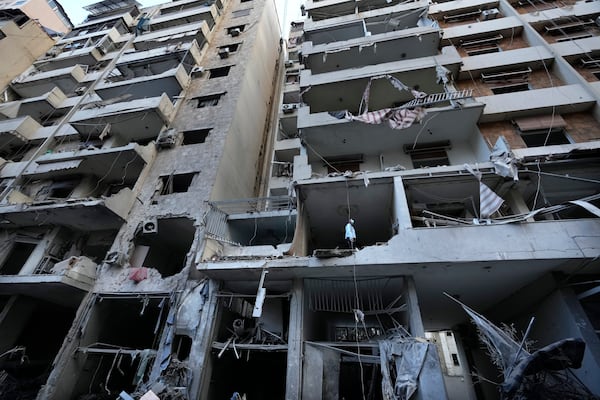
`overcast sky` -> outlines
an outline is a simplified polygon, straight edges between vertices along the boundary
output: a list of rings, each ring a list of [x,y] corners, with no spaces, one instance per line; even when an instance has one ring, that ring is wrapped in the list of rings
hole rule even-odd
[[[276,5],[282,31],[287,35],[289,24],[292,20],[300,18],[300,6],[303,2],[303,0],[267,0],[270,1],[274,1]],[[98,2],[98,0],[58,0],[69,16],[74,25],[78,25],[84,20],[87,15],[86,11],[81,7]],[[163,0],[137,0],[144,6],[149,6],[164,3],[169,1]]]

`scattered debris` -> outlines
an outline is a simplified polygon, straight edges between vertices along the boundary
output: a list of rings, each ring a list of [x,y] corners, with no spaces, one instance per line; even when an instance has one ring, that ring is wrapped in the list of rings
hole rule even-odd
[[[148,269],[145,267],[133,267],[135,268],[130,268],[129,279],[135,282],[136,283],[138,283],[148,278]]]

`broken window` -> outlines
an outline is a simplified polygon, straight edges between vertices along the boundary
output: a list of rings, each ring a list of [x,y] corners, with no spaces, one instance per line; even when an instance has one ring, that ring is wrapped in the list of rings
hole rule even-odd
[[[55,304],[47,300],[42,300],[21,296],[12,296],[6,303],[2,311],[3,317],[0,321],[0,348],[2,352],[0,359],[0,398],[7,399],[34,400],[41,386],[45,384],[54,359],[73,321],[76,305],[70,306]]]
[[[197,106],[197,108],[202,108],[210,106],[214,106],[218,105],[219,101],[221,98],[226,92],[221,92],[223,93],[219,93],[205,96],[197,97],[196,100],[198,101]]]
[[[159,271],[163,277],[171,276],[180,272],[186,264],[187,256],[194,238],[195,230],[193,220],[185,218],[167,218],[163,219],[144,221],[142,228],[134,240],[135,248],[130,260],[131,267],[144,267],[153,268]]]
[[[241,42],[237,43],[234,43],[223,46],[219,46],[218,48],[218,52],[221,53],[221,52],[226,50],[229,54],[237,52],[239,48],[240,45],[241,47]]]
[[[363,161],[363,154],[352,154],[354,155],[349,155],[329,157],[325,157],[325,165],[328,169],[328,173],[351,171],[360,171],[360,165]]]
[[[203,143],[205,142],[207,137],[212,130],[212,128],[207,128],[203,129],[193,130],[183,132],[183,145],[187,145]]]
[[[12,244],[0,268],[0,275],[17,275],[31,255],[37,244],[36,242],[30,242],[15,241]]]
[[[198,174],[195,172],[190,173],[178,174],[173,174],[165,176],[160,177],[162,185],[162,188],[160,192],[161,195],[166,195],[174,193],[180,193],[187,192],[194,178]]]
[[[427,143],[412,145],[405,145],[404,148],[405,153],[409,154],[413,163],[414,168],[432,167],[439,166],[450,165],[449,159],[446,150],[450,148],[450,142],[446,141],[442,142]]]
[[[232,66],[226,66],[218,68],[210,69],[210,75],[209,79],[219,78],[220,77],[224,77],[228,75],[230,71]]]
[[[287,344],[289,312],[289,296],[284,292],[266,287],[267,294],[261,309],[260,317],[253,318],[253,314],[257,284],[249,282],[241,291],[255,294],[247,294],[225,290],[218,294],[219,302],[220,325],[217,330],[213,346],[212,361],[213,368],[208,399],[230,398],[232,393],[237,392],[249,399],[285,399],[287,364]],[[235,379],[231,379],[231,371],[235,371]]]
[[[228,35],[232,36],[233,37],[239,36],[241,32],[243,32],[245,28],[245,25],[240,25],[236,26],[230,27],[226,29]]]
[[[108,294],[96,295],[88,305],[78,331],[77,346],[65,369],[70,374],[60,379],[60,387],[55,389],[55,398],[74,400],[93,395],[116,398],[121,391],[132,392],[145,382],[155,359],[172,300],[167,294]]]
[[[521,137],[527,146],[528,147],[534,147],[554,145],[567,144],[572,143],[568,136],[564,128],[550,128],[550,129],[526,131],[527,132],[521,132]]]

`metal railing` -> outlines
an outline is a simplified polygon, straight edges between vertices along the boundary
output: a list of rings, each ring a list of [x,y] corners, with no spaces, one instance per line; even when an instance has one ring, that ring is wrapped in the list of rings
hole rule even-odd
[[[472,97],[473,89],[466,89],[464,90],[432,94],[422,98],[414,99],[404,104],[400,108],[411,108],[419,106],[432,105],[437,103],[441,103],[456,100],[470,98]]]
[[[296,208],[296,203],[295,198],[287,196],[273,196],[271,197],[266,197],[228,200],[224,201],[210,202],[211,206],[223,212],[228,215],[235,214],[251,213],[273,211],[281,211],[292,210]]]

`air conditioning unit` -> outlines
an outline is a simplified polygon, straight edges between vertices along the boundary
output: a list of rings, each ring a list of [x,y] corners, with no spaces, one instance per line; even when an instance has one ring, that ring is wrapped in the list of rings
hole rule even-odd
[[[296,103],[292,103],[290,104],[283,104],[282,109],[283,113],[288,114],[288,113],[292,113],[294,110],[298,108],[298,104]]]
[[[87,87],[85,86],[79,86],[81,87],[77,87],[74,91],[75,94],[79,96],[83,95],[87,89]]]
[[[145,234],[154,234],[158,233],[158,220],[155,218],[150,218],[148,219],[143,221],[142,226],[142,233]]]
[[[494,8],[490,9],[482,11],[481,15],[483,20],[491,20],[497,18],[499,15],[499,11],[497,8]]]
[[[241,31],[239,28],[232,28],[234,29],[230,29],[229,33],[232,37],[236,37],[240,35]]]
[[[156,144],[158,148],[171,148],[175,146],[178,134],[177,130],[173,129],[166,129],[168,130],[161,131],[157,137]]]
[[[191,71],[191,75],[194,77],[201,76],[204,72],[205,71],[204,67],[200,66],[194,66]]]
[[[218,53],[221,59],[224,59],[229,57],[229,54],[230,52],[228,47],[223,48],[219,49]]]

